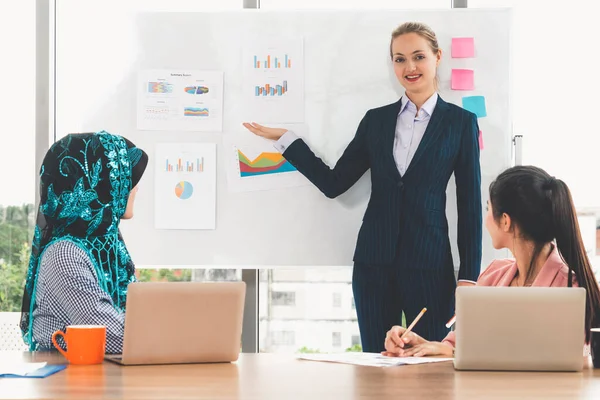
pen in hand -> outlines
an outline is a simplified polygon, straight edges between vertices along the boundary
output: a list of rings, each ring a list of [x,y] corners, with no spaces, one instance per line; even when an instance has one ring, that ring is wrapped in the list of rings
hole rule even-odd
[[[427,308],[423,308],[421,311],[409,326],[400,337],[401,340],[413,329],[416,324],[424,314],[427,310]]]

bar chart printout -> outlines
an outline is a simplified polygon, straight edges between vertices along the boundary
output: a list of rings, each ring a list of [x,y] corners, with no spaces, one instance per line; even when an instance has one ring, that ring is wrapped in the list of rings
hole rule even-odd
[[[216,229],[216,143],[160,143],[156,145],[155,157],[155,229]]]
[[[289,39],[272,39],[258,38],[249,42],[244,47],[242,61],[244,110],[247,119],[266,123],[304,123],[304,86],[303,37]]]

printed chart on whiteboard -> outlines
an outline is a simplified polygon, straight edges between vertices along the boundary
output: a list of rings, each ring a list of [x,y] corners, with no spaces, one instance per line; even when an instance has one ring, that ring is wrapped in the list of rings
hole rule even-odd
[[[301,186],[309,184],[308,180],[297,171],[295,167],[291,164],[275,149],[270,141],[246,134],[237,134],[224,136],[224,144],[226,155],[228,185],[230,192],[240,192],[264,190]]]
[[[155,225],[156,229],[215,229],[216,213],[216,143],[164,143],[156,145],[155,158]]]
[[[244,46],[243,57],[244,97],[247,120],[265,123],[299,123],[304,122],[304,76],[303,39],[299,37],[294,39],[265,39],[257,38]]]
[[[139,71],[138,80],[137,113],[137,127],[141,130],[203,131],[221,132],[222,128],[223,86],[223,73],[218,71],[179,71],[157,70]]]

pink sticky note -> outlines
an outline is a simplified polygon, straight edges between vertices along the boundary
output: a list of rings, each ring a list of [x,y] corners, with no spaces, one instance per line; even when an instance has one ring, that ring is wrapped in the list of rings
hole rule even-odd
[[[471,37],[467,38],[452,38],[451,53],[452,58],[471,58],[475,56],[474,39]]]
[[[479,146],[480,150],[483,150],[484,148],[483,138],[482,136],[482,132],[480,129],[479,133],[479,137],[478,135],[479,141]]]
[[[451,90],[474,90],[474,71],[467,69],[452,69],[451,82]]]

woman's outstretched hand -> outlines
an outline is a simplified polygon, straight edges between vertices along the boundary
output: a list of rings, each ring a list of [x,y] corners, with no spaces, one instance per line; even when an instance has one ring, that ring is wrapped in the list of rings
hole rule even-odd
[[[279,128],[274,128],[266,127],[254,122],[250,123],[245,122],[247,123],[243,123],[243,126],[256,135],[268,139],[273,140],[277,140],[287,132],[287,129]]]

